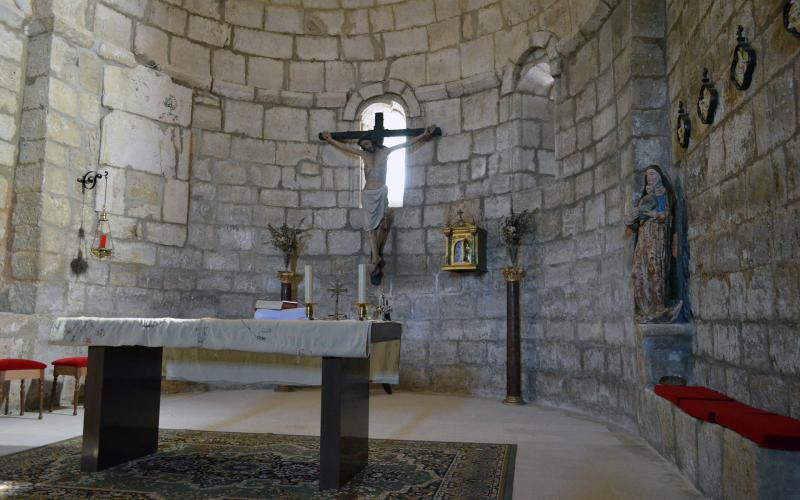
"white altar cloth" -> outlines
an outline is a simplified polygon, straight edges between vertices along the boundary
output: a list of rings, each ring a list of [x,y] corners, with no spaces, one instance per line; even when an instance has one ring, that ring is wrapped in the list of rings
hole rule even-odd
[[[176,380],[206,383],[256,384],[263,383],[299,386],[321,386],[321,358],[232,351],[185,349],[166,349],[164,355],[163,373],[167,380]],[[369,381],[373,383],[399,384],[400,340],[371,344]]]
[[[296,321],[193,319],[155,318],[97,318],[75,317],[56,319],[51,334],[51,342],[60,345],[83,346],[119,346],[130,345],[177,348],[195,348],[269,353],[299,356],[364,358],[370,355],[373,321]]]
[[[371,343],[374,321],[293,321],[150,318],[106,318],[76,317],[57,319],[51,333],[51,344],[78,346],[112,346],[135,345],[165,347],[164,374],[167,379],[210,383],[227,382],[242,384],[267,383],[314,386],[321,384],[321,356],[350,357],[370,357],[370,381],[377,383],[399,384],[400,340]]]

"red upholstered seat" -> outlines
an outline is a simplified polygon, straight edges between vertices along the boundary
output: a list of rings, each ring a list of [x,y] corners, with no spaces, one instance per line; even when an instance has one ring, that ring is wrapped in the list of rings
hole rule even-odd
[[[732,399],[723,394],[708,388],[699,386],[684,386],[662,385],[655,385],[654,392],[661,397],[670,401],[674,404],[680,405],[681,401],[686,399],[707,400],[730,401]]]
[[[46,368],[46,364],[33,360],[21,359],[5,358],[0,360],[0,371],[20,370],[37,369],[42,369]]]
[[[800,451],[800,420],[767,412],[736,401],[716,391],[703,387],[658,385],[653,389],[656,394],[670,401],[686,413],[703,421],[716,424],[734,431],[761,447],[789,451]]]
[[[681,410],[691,416],[710,423],[717,423],[717,415],[722,412],[735,412],[766,413],[765,411],[753,408],[737,401],[731,400],[724,401],[718,400],[683,399],[678,406]]]
[[[766,448],[790,451],[800,451],[800,420],[747,407],[752,411],[743,411],[731,408],[720,410],[716,415],[716,423],[728,428],[753,441],[761,447]]]
[[[84,356],[74,357],[61,358],[53,361],[51,365],[57,366],[88,367],[88,357]]]

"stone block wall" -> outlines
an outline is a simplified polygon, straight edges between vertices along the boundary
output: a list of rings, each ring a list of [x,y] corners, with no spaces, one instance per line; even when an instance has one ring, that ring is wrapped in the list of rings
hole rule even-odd
[[[29,13],[22,10],[13,2],[7,1],[0,4],[0,297],[1,309],[8,309],[8,244],[12,233],[11,216],[14,199],[14,174],[19,152],[20,125],[24,79],[23,66],[25,62],[28,40],[23,31],[24,25]]]
[[[597,21],[585,35],[561,41],[563,75],[557,79],[555,115],[555,156],[558,168],[556,178],[542,189],[542,207],[537,213],[536,259],[529,282],[535,313],[524,345],[529,357],[529,397],[576,406],[614,417],[622,424],[632,426],[637,407],[639,378],[629,282],[630,243],[622,221],[626,200],[632,192],[635,139],[631,118],[639,111],[630,99],[638,79],[631,58],[639,43],[631,28],[633,2],[624,1],[616,3],[613,9],[598,13]]]
[[[536,30],[544,13],[564,8],[519,2],[489,2],[464,9],[448,2],[423,2],[349,9],[287,6],[240,1],[220,2],[101,1],[73,3],[55,0],[37,4],[28,28],[31,55],[19,65],[26,76],[17,173],[8,311],[42,314],[21,355],[50,358],[58,351],[44,342],[49,317],[63,314],[242,317],[250,314],[254,298],[277,293],[281,257],[267,243],[266,225],[303,220],[312,227],[301,263],[313,263],[321,315],[332,311],[332,301],[324,291],[330,281],[340,274],[351,292],[341,301],[349,306],[355,292],[355,265],[368,257],[358,211],[359,166],[316,139],[318,131],[356,128],[360,106],[384,95],[394,96],[406,106],[410,127],[439,123],[446,136],[409,156],[405,206],[397,211],[396,226],[387,249],[389,261],[384,289],[395,303],[395,316],[408,324],[403,379],[409,387],[492,395],[502,394],[504,329],[503,283],[497,269],[506,262],[497,237],[497,221],[511,209],[536,208],[542,203],[538,185],[555,174],[549,98],[516,91],[517,66],[532,47],[539,47],[536,56],[545,61],[555,54],[555,37]],[[490,231],[490,273],[459,276],[439,271],[445,254],[441,228],[459,205],[471,210]],[[89,273],[76,279],[68,270],[82,213],[91,238],[95,213],[105,203],[110,213],[116,255],[107,261],[91,260]],[[83,209],[77,177],[93,169],[110,172],[107,201],[103,181]],[[437,21],[423,27],[410,13],[421,8]]]
[[[686,193],[689,215],[691,306],[697,320],[697,379],[751,403],[788,414],[797,414],[796,310],[798,289],[796,212],[797,46],[779,25],[779,2],[711,2],[703,8],[682,0],[514,0],[457,2],[453,0],[359,1],[49,0],[27,13],[5,0],[0,12],[0,99],[0,169],[6,150],[14,157],[1,176],[14,186],[0,212],[7,226],[0,304],[11,324],[0,340],[20,355],[49,357],[57,353],[44,342],[49,318],[62,314],[207,317],[249,316],[255,297],[278,294],[281,257],[268,243],[267,224],[303,222],[311,227],[300,263],[314,265],[320,314],[333,312],[327,284],[339,275],[350,290],[341,300],[348,308],[355,296],[355,267],[369,256],[358,210],[360,167],[316,138],[318,131],[357,128],[360,109],[377,98],[394,97],[405,105],[410,127],[439,123],[445,135],[408,156],[406,194],[387,247],[385,290],[406,327],[402,381],[409,388],[501,397],[504,387],[505,313],[498,222],[509,210],[536,209],[535,236],[524,247],[523,339],[526,398],[581,407],[634,428],[641,405],[641,339],[634,326],[629,274],[632,241],[622,222],[647,164],[660,163]],[[444,251],[442,227],[458,206],[476,214],[489,235],[489,272],[463,276],[441,271]],[[681,152],[671,141],[677,99],[693,102],[705,61],[718,80],[723,102],[714,127],[696,126],[691,149]],[[117,254],[109,261],[91,261],[90,273],[77,279],[68,272],[82,211],[91,235],[95,211],[105,202],[110,213]],[[736,94],[724,78],[736,23],[744,24],[762,58],[752,90]],[[93,168],[110,171],[109,197],[93,192],[83,212],[76,178]],[[524,81],[525,68],[542,63],[556,79],[552,90],[539,93]]]
[[[668,6],[668,41],[669,95],[672,129],[676,127],[678,100],[687,102],[694,127],[690,147],[684,151],[673,141],[675,172],[685,188],[689,213],[689,240],[691,256],[691,292],[696,325],[695,378],[698,384],[707,385],[757,407],[796,417],[800,415],[800,313],[799,221],[800,137],[798,133],[798,82],[800,78],[800,42],[783,28],[782,1],[702,2],[671,0]],[[759,58],[751,88],[741,92],[732,85],[729,75],[738,25],[742,25]],[[704,67],[708,69],[721,97],[714,125],[702,125],[694,110]]]

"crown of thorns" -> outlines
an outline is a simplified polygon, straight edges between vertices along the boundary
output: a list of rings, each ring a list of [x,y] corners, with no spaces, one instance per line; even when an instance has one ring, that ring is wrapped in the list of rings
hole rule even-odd
[[[358,144],[361,144],[362,141],[368,140],[374,143],[377,142],[376,139],[373,134],[368,132],[368,133],[363,134],[358,140]]]

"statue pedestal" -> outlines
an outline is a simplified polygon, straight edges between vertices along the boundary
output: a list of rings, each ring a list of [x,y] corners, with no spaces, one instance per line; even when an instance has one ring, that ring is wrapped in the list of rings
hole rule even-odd
[[[662,377],[667,376],[683,377],[690,384],[692,380],[693,364],[693,343],[694,329],[692,323],[681,323],[679,324],[636,324],[637,343],[640,347],[639,366],[641,379],[648,385],[657,384]]]

